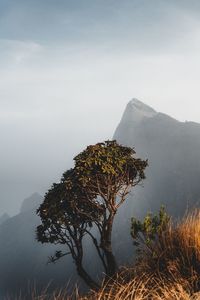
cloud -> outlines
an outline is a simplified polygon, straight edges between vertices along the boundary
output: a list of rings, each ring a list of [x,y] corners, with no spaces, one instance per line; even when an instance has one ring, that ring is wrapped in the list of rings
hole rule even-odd
[[[1,52],[0,60],[0,64],[8,67],[12,67],[18,65],[20,65],[26,63],[37,56],[42,53],[43,49],[42,45],[33,41],[22,41],[18,40],[0,39],[0,54]]]
[[[90,0],[81,1],[59,0],[55,2],[51,0],[45,1],[32,0],[28,1],[20,0],[10,1],[0,0],[0,8],[3,12],[0,18],[0,37],[19,40],[29,40],[36,41],[43,44],[54,45],[59,43],[59,45],[81,44],[87,47],[92,47],[104,45],[111,48],[115,47],[121,49],[130,47],[132,51],[167,51],[171,44],[181,39],[182,35],[188,31],[192,30],[192,26],[190,20],[185,18],[186,14],[192,19],[199,19],[200,7],[197,0],[185,1],[171,0],[167,1],[145,0],[106,1]]]

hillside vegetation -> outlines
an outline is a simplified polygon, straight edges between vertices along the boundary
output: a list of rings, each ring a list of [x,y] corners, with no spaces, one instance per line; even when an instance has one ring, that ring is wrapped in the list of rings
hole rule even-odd
[[[153,247],[145,247],[139,256],[135,266],[127,268],[122,268],[116,277],[111,279],[102,288],[99,292],[92,292],[88,295],[84,297],[79,296],[77,290],[72,297],[66,297],[66,291],[55,292],[54,295],[49,296],[45,293],[39,297],[32,295],[32,299],[45,300],[49,299],[60,300],[68,299],[89,300],[97,299],[98,300],[111,300],[115,299],[122,300],[141,300],[152,299],[159,300],[163,299],[170,300],[176,299],[185,300],[195,300],[200,299],[200,209],[196,210],[191,213],[186,214],[184,218],[177,223],[170,221],[166,229],[160,234],[156,238],[153,243]],[[18,299],[24,299],[22,297]]]
[[[99,293],[84,299],[104,299],[108,300],[115,299],[123,300],[128,299],[140,300],[153,299],[158,300],[162,299],[171,300],[179,299],[183,300],[196,299],[194,300],[200,299],[200,210],[196,210],[191,213],[188,213],[180,222],[174,223],[170,222],[165,231],[162,232],[154,243],[152,249],[148,248],[145,248],[138,261],[136,266],[134,268],[124,269],[113,282],[102,289]]]

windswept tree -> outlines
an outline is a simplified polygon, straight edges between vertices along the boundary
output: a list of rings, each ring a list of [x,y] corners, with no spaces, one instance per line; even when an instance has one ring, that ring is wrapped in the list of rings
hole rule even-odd
[[[133,187],[139,184],[145,177],[144,171],[147,165],[147,161],[136,158],[134,149],[120,145],[115,141],[107,141],[89,146],[82,152],[74,158],[75,163],[74,168],[69,170],[63,174],[60,183],[54,184],[50,190],[45,195],[44,201],[40,206],[37,212],[41,219],[42,224],[37,227],[37,240],[43,243],[53,243],[67,246],[67,252],[58,251],[51,257],[51,261],[55,261],[66,255],[70,254],[76,265],[77,272],[88,285],[93,289],[98,289],[99,285],[88,273],[84,266],[84,249],[83,240],[86,235],[90,238],[93,243],[105,271],[105,279],[109,278],[114,275],[117,270],[117,265],[112,247],[112,234],[113,222],[118,209],[123,203]],[[95,227],[97,230],[90,230]]]

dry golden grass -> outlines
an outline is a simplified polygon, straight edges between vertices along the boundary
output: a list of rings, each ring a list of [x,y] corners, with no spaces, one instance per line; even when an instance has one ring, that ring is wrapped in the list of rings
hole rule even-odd
[[[122,300],[165,300],[200,300],[200,293],[191,293],[184,289],[184,287],[180,284],[174,283],[174,286],[160,286],[160,283],[154,284],[154,286],[150,287],[148,281],[144,282],[136,280],[133,280],[124,286],[118,286],[117,282],[114,286],[108,290],[103,289],[98,293],[94,294],[89,297],[81,298],[83,300],[94,300],[92,299],[101,300],[115,300],[113,299]]]
[[[137,264],[134,268],[124,269],[115,281],[108,284],[100,292],[87,297],[84,299],[111,300],[115,299],[122,300],[145,300],[149,299],[156,300],[190,300],[200,300],[200,210],[197,209],[191,213],[188,213],[181,221],[175,224],[171,222],[165,231],[161,234],[155,242],[152,250],[146,248]]]
[[[167,229],[162,233],[154,244],[153,253],[146,250],[142,258],[142,263],[137,267],[146,274],[153,274],[156,278],[160,277],[164,280],[170,281],[177,280],[184,286],[190,289],[200,291],[200,210],[196,210],[191,213],[186,215],[179,223],[174,224],[170,223]]]
[[[170,223],[166,230],[157,238],[152,251],[146,248],[137,264],[133,267],[127,268],[123,268],[115,278],[110,280],[99,292],[90,294],[84,297],[80,297],[77,291],[70,297],[66,295],[65,290],[56,292],[50,296],[45,294],[38,296],[33,294],[28,300],[87,300],[176,300],[200,300],[200,210],[196,210],[191,213],[187,214],[181,221],[175,224]]]
[[[81,299],[79,292],[77,287],[74,288],[73,292],[71,292],[69,297],[69,283],[65,288],[56,290],[52,292],[50,290],[50,285],[49,285],[41,292],[38,291],[35,285],[28,285],[27,290],[23,292],[19,291],[17,294],[13,295],[9,295],[3,298],[3,300],[64,300]]]

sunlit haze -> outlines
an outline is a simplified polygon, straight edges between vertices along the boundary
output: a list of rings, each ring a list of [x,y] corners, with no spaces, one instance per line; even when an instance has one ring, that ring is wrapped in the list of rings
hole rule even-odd
[[[63,172],[73,164],[73,157],[88,144],[111,139],[129,100],[137,98],[151,106],[156,110],[168,114],[181,121],[190,120],[200,123],[200,89],[199,85],[200,71],[200,2],[193,0],[188,1],[168,0],[125,0],[121,1],[115,0],[87,0],[83,1],[45,0],[0,0],[0,126],[1,148],[0,163],[1,167],[0,182],[1,195],[0,202],[0,214],[6,212],[12,215],[17,213],[24,198],[35,192],[44,193],[54,181],[58,181]]]

